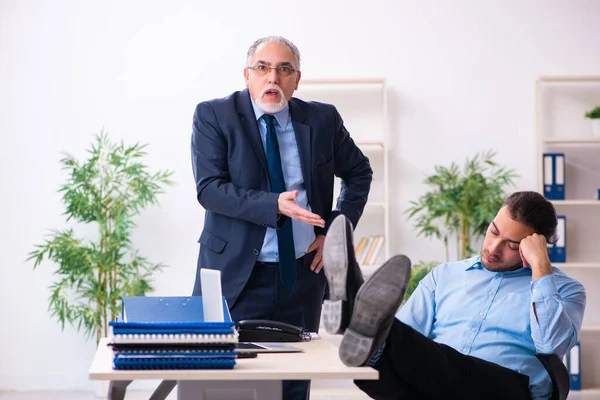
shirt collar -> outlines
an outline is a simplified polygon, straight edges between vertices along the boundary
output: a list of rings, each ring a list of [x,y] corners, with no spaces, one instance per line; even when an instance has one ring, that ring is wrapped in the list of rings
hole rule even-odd
[[[285,108],[277,113],[273,114],[279,124],[279,126],[285,129],[287,125],[289,119],[290,113],[288,104],[286,104]],[[251,98],[252,107],[257,121],[266,113],[259,108],[255,103],[253,99]]]
[[[483,267],[482,263],[481,262],[481,256],[476,256],[465,260],[466,266],[465,270],[478,269],[482,269]]]
[[[474,269],[485,269],[481,261],[481,256],[479,255],[465,260],[466,265],[467,265],[465,269],[466,271]],[[530,268],[518,268],[517,270],[504,272],[506,274],[532,273],[531,272]]]

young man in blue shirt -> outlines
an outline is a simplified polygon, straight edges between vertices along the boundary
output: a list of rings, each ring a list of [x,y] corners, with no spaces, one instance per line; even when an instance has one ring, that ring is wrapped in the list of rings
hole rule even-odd
[[[556,242],[557,217],[553,205],[537,192],[516,192],[509,196],[488,228],[480,255],[465,260],[438,265],[422,281],[398,313],[410,274],[410,260],[404,256],[392,257],[363,284],[353,253],[351,223],[339,216],[331,226],[325,243],[324,268],[330,287],[330,299],[324,306],[325,328],[331,333],[345,333],[340,347],[340,357],[347,366],[369,365],[380,371],[379,381],[356,381],[357,385],[374,399],[454,398],[467,399],[548,399],[552,393],[551,379],[535,353],[554,353],[561,357],[575,344],[581,328],[586,300],[585,287],[550,264],[546,244]]]

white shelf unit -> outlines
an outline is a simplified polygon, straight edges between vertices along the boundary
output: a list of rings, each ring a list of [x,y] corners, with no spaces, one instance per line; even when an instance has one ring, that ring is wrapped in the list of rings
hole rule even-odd
[[[562,270],[564,268],[600,268],[600,261],[596,262],[577,262],[557,263],[553,263],[554,266]]]
[[[341,115],[345,126],[354,141],[369,159],[374,172],[369,198],[362,216],[354,234],[355,246],[365,237],[380,235],[384,237],[383,247],[377,256],[367,265],[360,265],[364,273],[369,274],[390,257],[389,193],[388,116],[387,89],[385,80],[376,78],[350,78],[346,79],[302,79],[294,96],[306,101],[316,101],[333,104]],[[340,186],[339,180],[336,178],[335,198],[339,194]]]
[[[600,201],[596,200],[570,200],[566,199],[568,200],[554,200],[550,201],[554,204],[555,207],[560,206],[574,205],[577,206],[600,206]]]
[[[565,273],[581,282],[586,289],[587,300],[582,329],[579,338],[581,345],[581,379],[583,390],[570,392],[569,398],[588,398],[595,393],[600,393],[600,310],[600,253],[598,253],[598,239],[600,235],[600,201],[597,197],[597,193],[600,188],[600,138],[592,136],[591,120],[584,118],[585,112],[600,104],[600,76],[574,77],[540,77],[536,83],[536,123],[539,191],[543,194],[543,153],[550,152],[565,153],[565,200],[552,200],[558,215],[566,215],[566,262],[553,264]]]

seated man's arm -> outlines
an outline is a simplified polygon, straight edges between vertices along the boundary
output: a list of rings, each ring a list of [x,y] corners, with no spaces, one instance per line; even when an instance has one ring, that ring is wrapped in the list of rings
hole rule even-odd
[[[581,328],[586,302],[586,295],[584,287],[578,282],[564,275],[550,274],[533,281],[530,286],[532,304],[530,309],[531,331],[536,348],[539,353],[554,353],[562,356],[575,344]]]
[[[435,291],[437,284],[437,269],[436,267],[423,278],[406,303],[401,307],[400,311],[396,314],[396,318],[414,329],[425,336],[429,336],[433,324],[435,313]]]

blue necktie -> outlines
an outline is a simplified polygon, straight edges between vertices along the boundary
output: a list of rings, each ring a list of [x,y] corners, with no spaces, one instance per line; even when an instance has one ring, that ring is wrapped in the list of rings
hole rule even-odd
[[[279,263],[280,279],[284,286],[291,290],[295,287],[296,279],[296,266],[295,251],[291,218],[287,217],[285,223],[277,232],[279,256]],[[268,169],[272,192],[280,193],[286,191],[286,187],[284,179],[277,137],[273,123],[274,119],[274,115],[264,114],[263,117],[266,123],[267,128],[266,141],[266,150]]]

